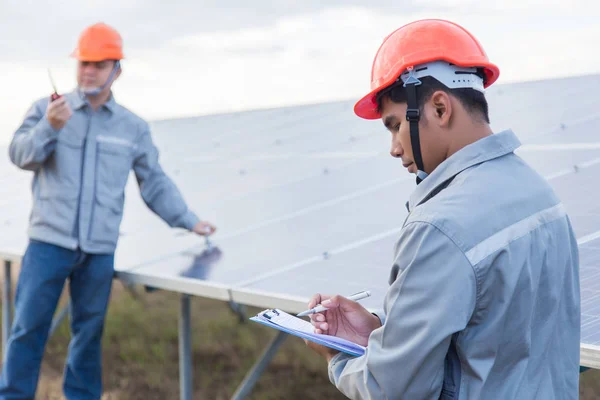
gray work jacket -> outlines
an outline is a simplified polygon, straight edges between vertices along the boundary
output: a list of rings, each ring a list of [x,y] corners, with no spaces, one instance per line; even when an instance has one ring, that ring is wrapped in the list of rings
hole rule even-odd
[[[45,98],[36,101],[29,110],[22,124],[15,133],[9,148],[10,160],[20,168],[34,172],[32,186],[33,202],[28,233],[30,238],[50,243],[70,249],[80,248],[88,253],[113,253],[117,245],[124,204],[124,191],[131,169],[135,172],[142,196],[148,207],[172,227],[180,227],[190,230],[200,220],[187,206],[178,189],[159,165],[158,152],[152,141],[148,124],[129,110],[117,104],[112,95],[109,101],[95,112],[77,90],[65,95],[74,115],[60,131],[53,129],[45,115],[49,100]]]
[[[577,399],[579,395],[580,317],[579,255],[575,236],[565,209],[545,179],[512,152],[521,144],[510,130],[482,139],[464,148],[447,159],[416,188],[409,201],[409,213],[398,241],[388,290],[384,304],[384,325],[371,334],[365,355],[355,358],[340,352],[329,363],[330,380],[351,399],[399,399],[416,400],[443,399],[528,400]]]

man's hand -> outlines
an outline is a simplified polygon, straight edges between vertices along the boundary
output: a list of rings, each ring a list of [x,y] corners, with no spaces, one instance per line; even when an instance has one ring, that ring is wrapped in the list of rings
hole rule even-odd
[[[371,313],[358,303],[338,295],[332,297],[325,295],[315,294],[309,303],[308,308],[312,308],[319,304],[324,306],[329,309],[322,313],[313,314],[310,316],[311,322],[315,328],[315,332],[335,336],[346,339],[361,345],[367,346],[369,337],[372,331],[380,327],[381,323],[380,319]]]
[[[195,233],[202,236],[207,236],[211,235],[216,231],[216,227],[210,223],[204,221],[200,221],[194,226],[193,231]]]
[[[64,96],[63,96],[58,99],[49,103],[46,112],[46,117],[51,125],[55,130],[59,130],[63,128],[72,115],[72,112]]]

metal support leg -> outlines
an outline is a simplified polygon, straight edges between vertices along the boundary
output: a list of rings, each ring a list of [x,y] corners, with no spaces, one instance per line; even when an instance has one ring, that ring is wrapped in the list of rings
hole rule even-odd
[[[70,300],[60,311],[57,316],[55,316],[53,320],[50,328],[49,337],[51,337],[55,331],[56,329],[61,323],[64,319],[68,313],[70,305]]]
[[[191,351],[191,332],[190,309],[190,295],[182,294],[181,299],[179,325],[179,352],[180,374],[180,400],[192,400],[192,374]]]
[[[240,323],[246,323],[247,319],[248,319],[247,314],[247,308],[245,305],[237,303],[231,300],[230,299],[229,304],[229,305],[231,309],[238,317]]]
[[[287,333],[280,331],[264,351],[260,358],[256,362],[252,368],[247,374],[242,382],[234,394],[231,400],[240,400],[246,398],[251,391],[262,374],[275,355],[277,351],[288,335]]]
[[[10,333],[12,321],[12,316],[11,271],[11,261],[5,260],[4,265],[4,286],[2,296],[2,351],[3,357],[6,353],[6,348]]]

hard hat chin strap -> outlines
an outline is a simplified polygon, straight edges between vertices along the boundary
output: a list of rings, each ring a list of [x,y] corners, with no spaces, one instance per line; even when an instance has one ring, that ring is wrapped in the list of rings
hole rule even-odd
[[[409,123],[410,134],[413,157],[418,170],[416,180],[417,185],[423,181],[427,177],[427,173],[425,172],[422,158],[420,142],[419,130],[418,126],[420,118],[420,113],[417,98],[417,86],[421,85],[421,81],[414,76],[410,68],[408,77],[403,85],[406,89],[407,97],[407,104],[406,119]]]
[[[116,74],[120,67],[120,61],[116,61],[112,71],[111,72],[111,73],[107,79],[104,83],[104,84],[99,87],[92,89],[86,90],[82,90],[82,93],[87,96],[95,96],[99,94],[112,80]]]

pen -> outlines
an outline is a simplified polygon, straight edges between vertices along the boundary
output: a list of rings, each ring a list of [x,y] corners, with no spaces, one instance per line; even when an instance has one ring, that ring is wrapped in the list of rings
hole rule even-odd
[[[322,312],[327,310],[327,308],[321,305],[318,306],[313,308],[302,312],[296,315],[299,317],[305,316],[311,314]],[[347,298],[351,300],[356,301],[363,299],[370,296],[371,295],[370,291],[364,291],[357,293],[347,297]]]

